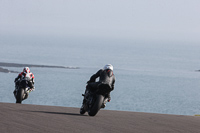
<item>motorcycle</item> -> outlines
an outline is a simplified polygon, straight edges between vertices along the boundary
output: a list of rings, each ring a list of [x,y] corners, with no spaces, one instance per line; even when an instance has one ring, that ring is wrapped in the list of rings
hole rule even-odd
[[[95,116],[98,112],[100,109],[105,107],[106,102],[108,102],[108,98],[104,97],[106,96],[107,93],[108,95],[109,90],[107,85],[105,84],[101,84],[95,92],[88,91],[87,90],[85,94],[82,94],[82,96],[84,96],[85,101],[80,109],[80,114],[85,114],[85,112],[88,112],[89,116]]]
[[[23,100],[27,99],[29,94],[32,90],[28,85],[30,81],[29,80],[31,79],[25,78],[19,81],[16,82],[19,82],[19,87],[18,85],[17,89],[15,93],[16,103],[20,103],[21,104]]]

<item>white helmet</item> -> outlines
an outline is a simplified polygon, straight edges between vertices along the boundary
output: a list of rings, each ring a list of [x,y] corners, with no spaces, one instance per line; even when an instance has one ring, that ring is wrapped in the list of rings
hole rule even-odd
[[[23,72],[26,73],[30,73],[30,71],[29,67],[24,67]]]
[[[104,70],[109,69],[113,71],[113,66],[110,64],[108,64],[104,66]]]

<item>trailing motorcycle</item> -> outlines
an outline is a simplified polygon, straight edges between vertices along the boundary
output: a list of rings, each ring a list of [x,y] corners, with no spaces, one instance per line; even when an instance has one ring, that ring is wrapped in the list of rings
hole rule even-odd
[[[32,90],[28,85],[30,81],[30,79],[29,78],[26,78],[22,79],[16,82],[19,82],[19,86],[17,86],[17,88],[14,94],[16,99],[16,103],[20,103],[21,104],[23,100],[27,99],[29,94]]]
[[[83,103],[82,107],[80,109],[80,114],[85,114],[83,113],[88,112],[89,116],[95,116],[101,108],[104,108],[106,103],[108,100],[109,99],[105,97],[108,92],[109,92],[108,85],[104,84],[101,84],[95,92],[87,91],[87,89],[85,94],[82,94],[82,96],[84,96],[85,101]]]

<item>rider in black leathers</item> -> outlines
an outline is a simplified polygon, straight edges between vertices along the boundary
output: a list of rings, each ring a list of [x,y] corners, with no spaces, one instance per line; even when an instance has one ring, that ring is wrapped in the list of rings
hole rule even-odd
[[[108,102],[110,102],[111,98],[110,96],[110,92],[114,90],[115,77],[113,73],[113,66],[110,64],[108,64],[104,66],[104,68],[99,70],[96,74],[92,75],[89,81],[87,82],[88,84],[86,87],[85,96],[83,102],[83,105],[86,100],[85,101],[85,97],[87,97],[88,92],[93,92],[101,86],[102,84],[107,85],[107,92],[108,92],[106,96],[104,97],[107,98],[108,98]],[[99,81],[97,82],[95,82],[98,77],[99,77]]]

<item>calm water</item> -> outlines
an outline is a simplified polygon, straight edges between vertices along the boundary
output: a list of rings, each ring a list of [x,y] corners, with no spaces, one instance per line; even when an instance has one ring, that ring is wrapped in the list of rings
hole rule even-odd
[[[91,75],[108,63],[113,64],[116,78],[115,90],[111,94],[111,101],[105,109],[112,110],[118,110],[142,112],[188,115],[200,114],[200,73],[195,71],[196,70],[200,69],[200,52],[199,54],[200,46],[194,45],[168,44],[137,43],[128,41],[95,39],[76,39],[70,38],[66,39],[50,38],[52,39],[46,38],[29,37],[25,38],[21,37],[11,37],[13,38],[4,37],[0,42],[0,62],[19,63],[50,65],[56,65],[80,67],[80,69],[30,68],[35,76],[35,83],[36,91],[32,92],[27,100],[23,101],[24,104],[30,104],[47,105],[73,107],[80,107],[82,102],[82,98],[81,94],[84,92],[86,84]],[[12,93],[14,89],[14,78],[18,75],[14,73],[0,73],[0,102],[5,102],[14,103],[15,99]],[[18,71],[22,71],[23,68],[11,67],[7,69]]]

